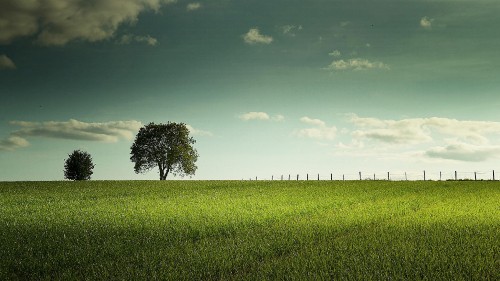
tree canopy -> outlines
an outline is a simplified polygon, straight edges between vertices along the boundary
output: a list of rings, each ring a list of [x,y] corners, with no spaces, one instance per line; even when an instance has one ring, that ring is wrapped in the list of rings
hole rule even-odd
[[[195,164],[198,158],[198,154],[192,145],[196,142],[193,138],[189,136],[189,130],[184,123],[179,123],[169,122],[166,124],[161,124],[149,123],[140,129],[131,148],[131,155],[130,160],[135,163],[134,167],[135,173],[144,173],[158,166],[160,176],[160,180],[165,180],[169,173],[182,176],[189,175],[194,175],[197,168]]]
[[[95,166],[93,163],[92,158],[90,154],[84,151],[78,150],[74,150],[68,157],[65,161],[64,168],[64,178],[71,180],[90,180],[93,171],[92,171]]]

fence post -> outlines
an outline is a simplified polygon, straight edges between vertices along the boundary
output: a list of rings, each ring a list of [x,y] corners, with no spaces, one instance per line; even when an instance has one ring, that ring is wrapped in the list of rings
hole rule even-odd
[[[495,181],[495,173],[494,169],[492,173],[493,177],[493,181]]]
[[[289,174],[288,180],[292,179],[291,178],[291,175]]]
[[[477,172],[474,172],[474,179],[476,182],[477,178]]]
[[[331,173],[330,181],[331,180],[333,180],[333,174]]]
[[[442,179],[442,172],[440,170],[440,182]]]
[[[388,172],[387,175],[388,181],[390,181],[390,172]]]
[[[256,182],[257,180],[257,175],[255,178]]]
[[[405,171],[405,180],[407,181],[408,180],[407,177],[407,173]]]
[[[308,180],[308,174],[306,174],[306,180]]]
[[[373,180],[375,181],[376,180],[376,176],[374,172],[374,175]]]
[[[297,174],[297,182],[299,179],[299,174]]]
[[[342,178],[344,182],[345,180],[345,175],[343,173]]]
[[[359,179],[362,180],[362,175],[360,171],[359,174]]]
[[[426,173],[424,169],[423,174],[424,178],[423,176],[424,182],[426,179]]]
[[[455,180],[457,180],[457,171],[455,171]]]
[[[272,182],[274,180],[274,176],[272,174],[272,180],[271,178]]]
[[[318,174],[318,178],[317,178],[319,182],[320,178],[319,173]]]

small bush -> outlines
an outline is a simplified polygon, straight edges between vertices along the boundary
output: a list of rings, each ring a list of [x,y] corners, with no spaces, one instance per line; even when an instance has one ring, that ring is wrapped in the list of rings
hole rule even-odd
[[[64,175],[66,179],[73,180],[90,180],[93,171],[92,171],[95,166],[92,161],[92,158],[90,154],[84,151],[76,150],[71,153],[65,161],[64,168]]]

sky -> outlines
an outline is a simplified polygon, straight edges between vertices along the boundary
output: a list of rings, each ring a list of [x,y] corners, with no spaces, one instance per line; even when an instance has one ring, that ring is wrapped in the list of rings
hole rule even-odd
[[[197,174],[189,179],[267,179],[309,174],[313,177],[356,179],[360,170],[367,177],[386,178],[389,171],[392,179],[401,179],[406,171],[410,179],[421,179],[425,169],[428,179],[447,178],[457,170],[460,178],[491,178],[493,169],[500,171],[500,35],[500,0],[376,0],[311,1],[217,0],[204,1],[162,0],[1,0],[0,5],[0,181],[43,180],[63,180],[64,161],[74,149],[90,152],[95,164],[93,180],[159,179],[157,170],[135,175],[130,157],[130,147],[139,128],[149,123],[183,122],[189,126],[199,157]]]

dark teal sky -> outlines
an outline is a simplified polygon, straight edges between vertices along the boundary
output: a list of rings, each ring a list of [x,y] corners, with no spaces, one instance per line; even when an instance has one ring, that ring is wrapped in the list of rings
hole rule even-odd
[[[500,1],[185,1],[129,0],[76,1],[65,6],[51,5],[67,1],[7,1],[0,2],[0,170],[0,180],[45,179],[62,179],[62,161],[74,148],[88,149],[96,161],[95,179],[156,178],[157,174],[135,175],[128,157],[130,144],[140,124],[171,121],[184,122],[192,126],[200,155],[199,169],[196,178],[246,178],[253,175],[318,172],[333,170],[356,171],[446,169],[462,168],[468,171],[493,169],[500,154],[500,118],[499,114],[500,40],[498,36]],[[20,171],[26,168],[34,171],[28,175]]]

